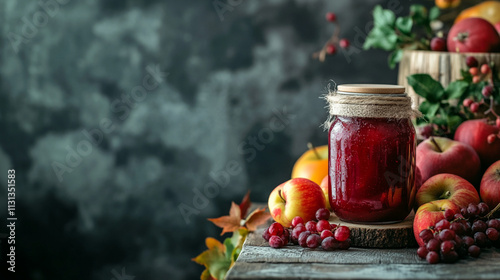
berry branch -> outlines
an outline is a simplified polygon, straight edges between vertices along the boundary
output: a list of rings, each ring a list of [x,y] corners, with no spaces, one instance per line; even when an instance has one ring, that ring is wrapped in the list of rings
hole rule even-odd
[[[335,28],[333,34],[326,42],[323,46],[321,50],[316,52],[312,54],[312,57],[322,62],[326,59],[326,55],[332,55],[336,53],[337,49],[337,45],[344,49],[348,48],[350,43],[347,39],[343,38],[344,39],[339,39],[340,31],[340,26],[336,19],[336,15],[329,11],[326,15],[326,20],[333,23]]]

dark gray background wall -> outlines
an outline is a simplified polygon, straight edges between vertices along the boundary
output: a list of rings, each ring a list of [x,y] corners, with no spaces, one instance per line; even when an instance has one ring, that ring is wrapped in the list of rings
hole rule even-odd
[[[231,201],[238,202],[249,188],[252,201],[266,201],[272,188],[289,178],[294,161],[304,152],[309,141],[317,145],[327,144],[326,135],[319,126],[326,119],[325,103],[319,98],[330,78],[339,83],[396,83],[396,73],[387,67],[387,54],[382,51],[361,51],[365,30],[370,27],[371,11],[378,2],[402,15],[408,12],[409,1],[307,1],[303,0],[247,1],[94,0],[84,1],[58,0],[27,1],[5,0],[0,2],[2,36],[0,40],[0,173],[3,186],[0,190],[0,220],[5,221],[7,168],[16,169],[17,237],[17,275],[23,279],[117,279],[123,269],[138,280],[155,279],[197,279],[203,268],[189,260],[205,249],[204,237],[219,235],[220,230],[205,219],[227,214]],[[349,38],[353,45],[350,54],[339,53],[322,63],[311,59],[311,53],[319,49],[334,30],[324,19],[326,11],[335,11],[342,28],[341,36]],[[206,189],[211,197],[199,197]],[[218,13],[213,2],[219,3],[221,9]],[[193,211],[182,216],[181,209]]]

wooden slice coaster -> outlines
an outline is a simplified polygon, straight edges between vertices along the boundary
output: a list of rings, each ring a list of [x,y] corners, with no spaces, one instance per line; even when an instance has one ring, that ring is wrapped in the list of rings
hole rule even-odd
[[[368,225],[348,223],[342,221],[332,213],[329,222],[346,226],[350,228],[351,232],[351,246],[357,247],[376,248],[394,248],[417,247],[417,243],[414,236],[413,227],[414,213],[412,212],[405,220],[399,223],[379,225]]]

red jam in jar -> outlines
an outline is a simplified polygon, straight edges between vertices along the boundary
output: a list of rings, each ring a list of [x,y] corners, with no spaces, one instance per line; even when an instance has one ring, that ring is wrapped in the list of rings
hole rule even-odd
[[[329,197],[332,208],[335,213],[341,220],[356,223],[392,223],[404,220],[411,211],[416,190],[415,185],[415,155],[416,145],[415,130],[411,121],[410,117],[376,117],[376,110],[368,117],[336,115],[330,127],[329,134]],[[411,101],[404,92],[404,87],[375,85],[340,85],[337,94],[369,95],[373,99],[377,94],[384,95],[379,91],[388,92],[385,96],[399,97],[398,95],[409,100],[411,109]],[[389,106],[388,110],[405,110]]]

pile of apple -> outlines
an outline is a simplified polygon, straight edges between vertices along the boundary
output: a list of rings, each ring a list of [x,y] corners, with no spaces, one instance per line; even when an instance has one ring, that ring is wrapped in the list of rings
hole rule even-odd
[[[429,263],[446,262],[455,262],[460,257],[470,256],[477,257],[480,252],[480,247],[487,247],[493,245],[500,245],[498,238],[499,221],[493,217],[500,206],[500,140],[489,141],[487,136],[499,133],[500,128],[483,120],[468,120],[459,126],[455,134],[454,140],[440,137],[431,137],[418,145],[416,155],[417,170],[420,175],[419,181],[424,183],[419,187],[416,197],[416,212],[413,227],[415,237],[420,246],[418,253],[420,257],[426,258]]]

